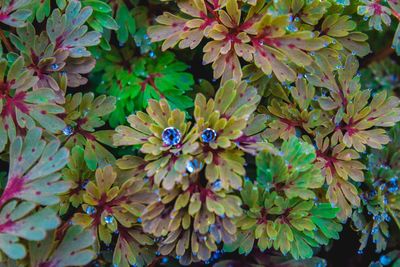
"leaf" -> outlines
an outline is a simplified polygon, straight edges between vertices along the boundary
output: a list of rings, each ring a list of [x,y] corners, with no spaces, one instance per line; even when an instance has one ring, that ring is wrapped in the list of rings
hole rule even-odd
[[[30,0],[17,0],[15,1],[3,1],[2,4],[2,15],[0,19],[0,23],[1,22],[12,27],[16,27],[16,28],[25,26],[26,25],[26,21],[32,13],[32,11],[28,9],[28,5],[30,4]]]
[[[87,32],[87,27],[83,25],[91,15],[93,11],[92,7],[87,6],[83,8],[79,1],[71,1],[67,6],[63,15],[59,9],[55,9],[47,21],[46,28],[50,41],[58,48],[64,49],[70,52],[70,57],[77,58],[90,56],[90,52],[85,48],[99,44],[100,40],[100,33],[93,31]]]
[[[30,253],[30,259],[33,266],[52,265],[56,265],[61,267],[66,266],[81,266],[87,264],[95,257],[95,253],[90,248],[95,240],[93,234],[89,231],[75,225],[68,228],[60,243],[56,243],[55,241],[56,236],[54,231],[48,234],[47,238],[45,240],[38,242],[29,242]]]
[[[67,163],[69,154],[67,149],[63,148],[60,149],[60,143],[57,139],[48,143],[41,139],[42,131],[40,128],[34,128],[28,131],[25,139],[19,136],[15,138],[10,147],[10,166],[7,185],[0,199],[0,206],[14,198],[30,201],[43,205],[52,205],[59,202],[58,194],[66,192],[69,188],[69,184],[60,180],[60,174],[58,171]]]
[[[41,209],[35,212],[36,205],[31,202],[22,202],[18,204],[14,199],[3,206],[0,213],[0,227],[1,231],[0,238],[0,249],[8,256],[13,259],[21,259],[25,257],[26,253],[25,247],[20,243],[19,238],[36,241],[43,240],[46,236],[46,231],[54,229],[60,224],[60,222],[55,211],[49,207]]]

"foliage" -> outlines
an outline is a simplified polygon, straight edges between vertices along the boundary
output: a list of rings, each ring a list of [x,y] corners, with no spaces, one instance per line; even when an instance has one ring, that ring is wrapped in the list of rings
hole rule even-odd
[[[344,66],[337,69],[321,68],[328,65],[326,57],[319,57],[317,62],[309,67],[309,73],[298,77],[295,86],[283,87],[278,85],[280,91],[276,97],[272,97],[265,112],[273,116],[265,133],[269,140],[274,141],[279,138],[284,140],[298,133],[305,141],[313,142],[317,149],[316,165],[321,168],[328,185],[327,197],[332,204],[340,206],[339,218],[344,219],[351,215],[352,206],[360,206],[360,201],[357,190],[353,182],[363,182],[365,165],[359,161],[361,155],[366,149],[366,145],[379,150],[390,140],[385,131],[382,127],[393,126],[399,119],[398,98],[394,96],[388,96],[385,90],[378,93],[371,98],[371,91],[360,88],[359,75],[357,75],[358,63],[352,55],[346,59]]]
[[[379,151],[375,150],[368,156],[368,167],[369,171],[362,197],[363,207],[353,212],[352,219],[357,230],[361,232],[360,243],[360,251],[363,251],[366,246],[370,235],[375,244],[377,253],[381,252],[385,250],[387,246],[387,240],[390,236],[389,229],[389,222],[394,221],[400,228],[400,199],[398,195],[399,185],[399,175],[398,162],[400,143],[399,137],[400,129],[398,124],[391,131],[392,142],[384,149]],[[364,209],[367,213],[365,215]]]
[[[141,249],[142,246],[153,244],[153,240],[142,233],[137,222],[146,204],[148,204],[155,198],[155,194],[151,193],[143,181],[130,176],[126,180],[122,179],[117,180],[118,176],[111,166],[104,167],[106,168],[96,170],[95,181],[90,181],[86,186],[83,196],[83,203],[82,208],[86,213],[75,213],[73,219],[74,222],[84,227],[92,230],[96,236],[97,248],[100,241],[106,244],[110,244],[112,239],[112,232],[118,233],[118,241],[114,252],[113,263],[122,266],[130,266],[133,264],[138,263],[142,266],[145,262],[149,262],[152,257],[145,247]]]
[[[152,0],[148,1],[130,0],[0,0],[0,190],[0,266],[32,266],[36,267],[75,266],[166,266],[212,264],[216,266],[325,266],[330,265],[399,266],[400,201],[399,192],[400,115],[398,54],[400,50],[400,2],[395,0],[306,0]],[[353,252],[349,250],[338,257],[336,248],[358,237],[361,246]]]
[[[170,103],[172,107],[184,110],[193,107],[193,100],[185,94],[190,90],[194,83],[192,75],[186,72],[188,66],[182,62],[178,61],[173,53],[164,53],[159,56],[147,57],[135,56],[132,46],[121,49],[113,48],[111,52],[103,52],[97,66],[101,71],[100,75],[102,80],[97,88],[98,92],[117,97],[116,109],[111,114],[108,121],[112,127],[126,123],[126,117],[135,111],[139,111],[146,108],[150,99],[165,99]]]
[[[84,159],[89,169],[95,170],[97,166],[102,167],[115,161],[114,156],[106,149],[101,144],[112,145],[111,137],[114,131],[110,130],[101,130],[95,131],[95,129],[104,126],[105,122],[102,117],[106,116],[114,110],[116,101],[114,97],[108,97],[104,95],[100,95],[95,98],[94,94],[90,92],[83,95],[80,92],[73,95],[67,95],[64,107],[66,112],[62,116],[66,126],[60,133],[59,139],[63,141],[65,146],[70,149],[76,146],[84,147]]]
[[[257,183],[246,182],[241,193],[245,210],[244,215],[238,220],[237,225],[242,231],[234,245],[225,245],[224,249],[229,252],[239,249],[239,253],[249,254],[252,249],[254,242],[258,239],[257,246],[263,251],[271,247],[281,251],[284,255],[289,252],[296,259],[310,258],[313,254],[312,248],[321,245],[326,245],[331,238],[338,239],[342,226],[338,223],[332,220],[336,215],[338,208],[332,208],[329,203],[314,203],[315,193],[311,190],[320,187],[324,181],[319,169],[312,163],[317,158],[312,145],[300,142],[293,137],[282,144],[282,149],[278,156],[263,152],[257,155]]]
[[[244,167],[243,151],[250,153],[263,148],[273,149],[259,138],[257,129],[249,129],[258,127],[250,117],[260,99],[255,88],[248,88],[244,82],[238,84],[232,80],[225,83],[217,92],[215,98],[207,101],[202,94],[196,95],[194,115],[195,123],[192,127],[190,122],[186,122],[185,113],[176,109],[172,110],[165,99],[158,102],[150,100],[147,113],[139,112],[128,117],[129,126],[118,126],[114,138],[114,145],[141,145],[141,150],[145,155],[144,160],[137,158],[130,158],[130,165],[145,171],[152,184],[159,188],[160,199],[149,205],[144,212],[142,219],[144,231],[160,237],[159,250],[162,255],[168,255],[172,253],[184,264],[210,259],[212,252],[216,251],[218,242],[231,243],[235,238],[236,228],[232,220],[241,214],[241,199],[233,194],[232,189],[240,189],[243,183]],[[187,250],[190,241],[191,249]]]
[[[54,230],[60,223],[57,213],[50,207],[42,207],[56,204],[60,201],[56,194],[62,193],[67,191],[69,187],[68,183],[60,181],[60,175],[59,171],[66,163],[68,156],[68,151],[64,148],[59,149],[60,143],[58,140],[47,143],[41,139],[42,131],[40,128],[34,128],[28,131],[24,139],[20,136],[16,137],[13,141],[10,147],[10,166],[7,184],[2,193],[0,200],[1,209],[0,216],[1,225],[0,244],[1,251],[12,259],[23,259],[26,255],[26,248],[19,242],[19,238],[35,241],[43,240],[46,236],[46,230]]]
[[[394,267],[399,265],[400,263],[399,261],[400,257],[400,252],[397,250],[395,250],[390,252],[385,255],[380,256],[379,261],[371,262],[369,266],[372,267],[378,267],[387,266],[391,264],[394,266]]]
[[[203,60],[204,64],[213,63],[214,78],[222,78],[222,82],[232,78],[238,81],[242,78],[242,69],[239,58],[249,63],[253,63],[268,76],[273,72],[280,81],[294,81],[296,77],[296,72],[292,64],[302,67],[309,65],[314,61],[312,55],[317,51],[330,54],[339,52],[345,55],[352,53],[363,56],[369,52],[368,46],[364,42],[366,38],[360,32],[353,32],[356,24],[347,17],[336,14],[328,16],[322,21],[321,30],[313,27],[323,18],[318,14],[319,10],[314,14],[307,16],[309,10],[313,12],[314,1],[296,1],[293,9],[295,15],[288,15],[286,10],[278,4],[271,9],[265,1],[258,0],[254,6],[250,5],[245,9],[236,0],[214,1],[199,0],[197,1],[178,1],[178,5],[181,11],[187,15],[189,19],[166,12],[156,19],[161,25],[149,27],[149,35],[152,41],[164,41],[161,49],[165,50],[178,44],[179,48],[189,48],[193,49],[199,45],[203,38],[210,40],[203,48],[204,55]],[[308,26],[303,28],[299,26],[304,22]],[[326,3],[326,8],[331,4]],[[301,17],[301,13],[307,14]]]
[[[0,131],[1,135],[0,150],[3,150],[8,141],[12,141],[18,132],[25,128],[31,128],[37,125],[52,133],[62,129],[65,125],[63,121],[56,116],[65,110],[56,103],[56,96],[50,88],[39,88],[36,90],[32,90],[32,87],[38,80],[31,71],[24,69],[24,58],[18,57],[11,65],[3,58],[0,63],[0,76],[2,77],[1,90],[1,112]]]
[[[28,5],[30,1],[28,0],[18,0],[12,1],[6,0],[2,0],[0,4],[1,4],[1,13],[2,15],[0,19],[0,22],[4,24],[8,25],[12,27],[22,27],[25,25],[26,21],[31,14],[31,10],[29,10]]]
[[[55,231],[49,232],[45,240],[38,242],[29,242],[30,253],[30,263],[34,266],[76,266],[88,264],[95,255],[93,251],[88,248],[93,244],[94,240],[93,235],[88,231],[84,231],[80,226],[71,226],[65,232],[62,239],[56,240],[56,235]]]
[[[398,84],[399,82],[400,69],[398,65],[394,61],[389,59],[385,59],[385,60],[374,62],[367,67],[361,70],[360,75],[361,75],[360,80],[362,88],[371,88],[372,92],[376,92],[382,90],[386,90],[390,92],[397,91],[399,86]]]

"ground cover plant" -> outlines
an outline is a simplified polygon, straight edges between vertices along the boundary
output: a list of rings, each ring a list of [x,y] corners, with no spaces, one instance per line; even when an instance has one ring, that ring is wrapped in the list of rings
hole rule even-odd
[[[400,98],[400,66],[400,2],[391,0],[107,0],[0,0],[0,266],[62,267],[67,266],[255,266],[400,266]]]

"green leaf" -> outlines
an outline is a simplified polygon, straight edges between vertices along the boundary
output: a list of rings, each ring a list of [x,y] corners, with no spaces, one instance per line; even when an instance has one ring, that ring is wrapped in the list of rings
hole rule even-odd
[[[60,143],[57,139],[47,143],[41,139],[42,131],[40,128],[34,128],[28,131],[24,139],[19,136],[15,138],[10,147],[10,166],[7,185],[0,199],[0,204],[2,205],[11,199],[15,198],[34,202],[43,205],[52,205],[59,202],[59,197],[56,195],[67,191],[69,187],[68,183],[59,180],[60,176],[59,170],[67,164],[69,155],[68,150],[64,148],[60,148]]]
[[[54,265],[62,267],[69,266],[83,266],[89,263],[96,255],[94,251],[90,248],[96,240],[90,230],[85,230],[81,227],[76,225],[69,227],[60,243],[55,242],[55,238],[56,236],[54,231],[48,234],[47,238],[45,240],[38,242],[29,242],[30,254],[30,261],[35,266],[39,266],[46,265],[50,266]]]
[[[0,214],[0,227],[1,231],[0,238],[0,249],[9,257],[13,259],[21,259],[25,257],[26,253],[25,247],[20,243],[19,238],[38,241],[43,240],[46,236],[46,231],[54,229],[60,224],[60,222],[55,211],[49,207],[35,211],[36,204],[29,202],[22,202],[18,204],[18,201],[12,200],[2,207]]]

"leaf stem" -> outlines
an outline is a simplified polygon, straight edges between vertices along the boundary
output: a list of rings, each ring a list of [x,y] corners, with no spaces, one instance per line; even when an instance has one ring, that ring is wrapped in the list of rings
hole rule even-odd
[[[5,35],[3,31],[3,30],[0,29],[0,38],[2,42],[3,42],[5,46],[9,53],[10,52],[14,52],[14,50],[10,43],[8,39]]]

